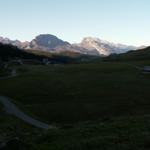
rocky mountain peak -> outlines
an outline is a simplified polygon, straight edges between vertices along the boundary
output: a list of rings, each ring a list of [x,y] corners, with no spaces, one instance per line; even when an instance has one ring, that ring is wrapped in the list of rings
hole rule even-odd
[[[124,44],[118,44],[114,43],[99,39],[100,38],[89,37],[85,37],[79,45],[80,46],[86,49],[91,50],[96,50],[98,51],[100,55],[109,55],[113,53],[123,53],[129,50],[133,50],[137,48],[133,46],[122,45]]]
[[[55,49],[57,47],[62,46],[69,45],[69,43],[64,41],[53,35],[49,34],[43,34],[36,36],[36,37],[35,39],[31,41],[30,47],[34,49],[36,48],[36,50],[38,46],[40,48],[42,47],[46,49]]]

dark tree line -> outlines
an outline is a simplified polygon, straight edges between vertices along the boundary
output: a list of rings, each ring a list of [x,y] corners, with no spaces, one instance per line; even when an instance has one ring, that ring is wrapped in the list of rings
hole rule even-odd
[[[38,59],[40,60],[44,58],[45,57],[41,56],[35,55],[20,49],[15,46],[10,45],[6,44],[4,44],[0,43],[0,59],[5,61],[16,58],[25,59]]]

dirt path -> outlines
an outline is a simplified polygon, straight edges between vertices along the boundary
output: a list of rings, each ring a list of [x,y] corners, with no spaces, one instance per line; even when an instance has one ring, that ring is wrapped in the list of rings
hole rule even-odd
[[[11,99],[7,97],[3,96],[0,96],[0,103],[2,103],[6,112],[15,116],[29,124],[39,128],[46,129],[56,128],[53,126],[51,126],[45,123],[39,121],[29,116],[23,112],[18,108],[17,107],[15,104],[13,104]],[[10,75],[5,77],[1,77],[0,80],[12,78],[17,76],[17,74],[16,69],[13,69]]]
[[[29,124],[39,128],[46,129],[51,129],[56,127],[52,126],[51,126],[45,123],[39,121],[29,116],[23,112],[14,104],[13,104],[11,99],[3,96],[0,96],[0,103],[2,103],[6,112],[13,115]]]

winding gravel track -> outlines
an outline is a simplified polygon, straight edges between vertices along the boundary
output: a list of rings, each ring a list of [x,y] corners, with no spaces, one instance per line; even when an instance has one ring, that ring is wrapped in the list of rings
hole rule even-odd
[[[6,112],[13,115],[29,124],[39,128],[46,129],[51,129],[56,127],[52,126],[51,126],[45,123],[39,121],[29,116],[23,112],[18,108],[17,107],[15,104],[13,104],[11,99],[7,97],[3,96],[0,96],[0,103],[2,103]]]
[[[56,127],[48,125],[48,124],[41,122],[29,116],[23,112],[14,104],[13,103],[11,99],[7,97],[3,96],[0,96],[0,103],[2,103],[6,112],[13,115],[29,124],[36,127],[43,129],[51,129],[56,128]],[[10,75],[5,77],[1,77],[0,80],[12,78],[17,76],[17,74],[16,69],[13,69]]]

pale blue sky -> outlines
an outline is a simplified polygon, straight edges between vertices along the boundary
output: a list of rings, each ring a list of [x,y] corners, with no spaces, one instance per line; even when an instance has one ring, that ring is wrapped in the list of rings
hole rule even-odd
[[[102,39],[107,40],[114,42],[118,42],[133,45],[150,45],[150,0],[0,0],[0,36],[8,37],[12,39],[29,40],[33,39],[37,35],[41,33],[46,33],[53,34],[64,40],[71,42],[80,42],[83,37],[89,36],[98,37]]]

